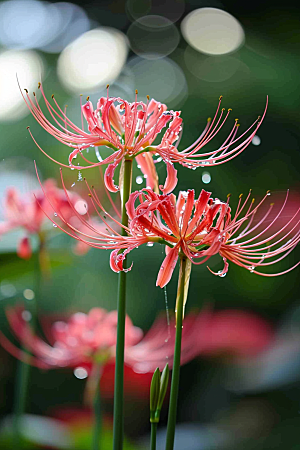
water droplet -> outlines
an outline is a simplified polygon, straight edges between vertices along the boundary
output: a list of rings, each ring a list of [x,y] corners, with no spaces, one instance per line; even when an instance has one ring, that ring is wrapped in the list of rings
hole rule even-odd
[[[136,179],[136,183],[138,184],[142,184],[143,182],[143,177],[141,176],[137,176]]]
[[[53,227],[56,228],[57,226],[57,224],[53,223]]]
[[[256,146],[260,145],[261,141],[260,137],[256,135],[255,135],[252,140],[251,143]]]
[[[75,182],[70,186],[73,187],[75,186]]]
[[[203,172],[202,175],[202,181],[205,185],[206,184],[210,183],[211,179],[211,176],[209,172]]]
[[[227,273],[225,271],[223,274],[223,270],[219,270],[221,271],[217,271],[219,272],[217,273],[219,277],[224,278],[225,277]]]
[[[56,217],[59,215],[55,212],[54,215]]]
[[[86,369],[82,367],[78,367],[74,369],[74,374],[77,379],[84,379],[88,377],[88,373]]]
[[[148,247],[153,247],[154,243],[153,242],[149,242],[145,245]]]

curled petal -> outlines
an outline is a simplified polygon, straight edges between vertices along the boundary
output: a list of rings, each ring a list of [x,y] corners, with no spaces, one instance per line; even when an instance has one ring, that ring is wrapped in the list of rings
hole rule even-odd
[[[127,248],[124,252],[120,253],[118,253],[120,249],[117,249],[111,252],[110,259],[110,266],[113,271],[117,273],[121,271],[129,272],[132,268],[133,262],[130,267],[126,269],[124,269],[123,264],[124,259],[125,259],[127,254],[133,249],[131,248]]]
[[[166,162],[167,166],[167,177],[164,186],[162,186],[158,187],[162,190],[163,194],[167,194],[169,193],[176,187],[178,179],[177,176],[177,171],[174,167],[174,165],[170,162],[168,161]]]
[[[142,153],[136,157],[137,164],[139,165],[142,172],[147,178],[146,184],[152,189],[157,192],[158,192],[158,178],[157,173],[153,159],[151,153]]]
[[[116,168],[121,161],[121,159],[118,159],[118,160],[111,164],[110,163],[106,169],[104,177],[105,184],[107,188],[110,192],[116,192],[119,190],[119,186],[115,186],[113,178],[114,174]]]
[[[176,265],[178,258],[178,246],[177,244],[174,248],[169,251],[162,264],[160,268],[156,282],[156,286],[163,288],[170,280]]]
[[[17,252],[18,256],[23,259],[30,259],[30,258],[32,255],[32,251],[29,238],[27,237],[25,237],[20,240],[18,245]]]

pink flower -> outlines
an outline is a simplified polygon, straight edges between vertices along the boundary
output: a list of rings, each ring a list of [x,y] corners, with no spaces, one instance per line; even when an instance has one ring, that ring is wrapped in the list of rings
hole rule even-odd
[[[267,266],[278,262],[290,253],[300,241],[299,208],[291,214],[287,212],[286,207],[288,195],[274,217],[270,220],[270,214],[275,204],[271,204],[266,213],[261,216],[257,223],[252,221],[268,197],[270,192],[254,207],[254,199],[249,204],[250,192],[243,204],[241,195],[234,217],[231,217],[231,209],[229,205],[229,195],[226,203],[210,197],[211,193],[202,190],[197,200],[193,189],[180,193],[176,203],[176,198],[173,194],[165,195],[158,195],[150,190],[144,189],[131,195],[126,206],[130,222],[130,233],[137,238],[167,244],[166,255],[159,272],[156,285],[163,287],[169,282],[177,262],[179,251],[183,252],[193,264],[204,264],[212,255],[220,254],[224,261],[224,269],[214,275],[225,276],[228,270],[228,259],[252,272],[265,276],[277,276],[288,272],[298,266],[300,262],[283,272],[272,274],[259,272],[257,268]],[[247,211],[242,216],[243,209]],[[136,201],[140,202],[135,206]]]
[[[79,202],[85,203],[77,194],[70,194],[72,200],[73,208],[71,208],[63,190],[58,189],[54,180],[49,179],[44,182],[42,189],[28,192],[24,194],[19,193],[13,186],[7,189],[4,201],[4,209],[5,221],[0,223],[0,236],[20,227],[25,232],[25,236],[21,237],[17,248],[17,252],[20,257],[26,259],[30,258],[32,253],[31,245],[29,237],[34,234],[38,235],[42,232],[43,226],[47,221],[45,214],[62,214],[68,220],[77,215],[76,206],[78,209]]]
[[[6,313],[11,329],[20,342],[32,355],[30,359],[31,364],[43,368],[70,367],[85,366],[89,367],[95,362],[105,362],[114,356],[117,334],[117,311],[108,312],[100,308],[94,308],[90,310],[88,314],[79,312],[74,314],[66,321],[58,321],[54,322],[51,328],[44,326],[44,333],[49,340],[50,344],[35,335],[26,319],[23,308],[7,308]],[[127,315],[126,319],[125,342],[125,346],[131,346],[137,343],[142,338],[142,331],[138,328],[134,326]],[[19,359],[28,359],[28,355],[24,354],[21,350],[16,347],[1,333],[0,336],[0,341],[3,347]]]
[[[230,114],[231,108],[226,113],[224,108],[220,111],[221,97],[213,119],[208,119],[206,127],[197,140],[191,146],[179,152],[176,146],[182,127],[180,112],[168,111],[166,106],[148,97],[147,103],[137,101],[130,103],[118,97],[103,97],[99,99],[95,111],[88,97],[87,103],[82,106],[82,113],[87,123],[88,131],[84,131],[83,120],[81,128],[73,123],[59,105],[53,96],[53,106],[48,100],[40,83],[39,87],[52,121],[48,120],[42,111],[35,94],[33,102],[26,89],[26,97],[22,94],[25,101],[32,114],[42,127],[59,141],[74,149],[69,156],[69,165],[58,163],[62,166],[78,169],[89,168],[99,165],[108,164],[105,176],[105,182],[108,189],[113,192],[119,191],[119,187],[114,183],[114,171],[124,158],[136,158],[139,166],[147,178],[147,185],[158,193],[158,179],[154,162],[153,155],[158,154],[163,159],[167,166],[168,175],[164,186],[159,188],[165,193],[171,192],[177,184],[177,172],[173,165],[176,161],[189,168],[195,168],[206,165],[218,165],[230,160],[239,154],[249,145],[261,124],[266,112],[265,110],[262,118],[258,118],[247,130],[237,137],[237,133],[239,125],[236,120],[229,134],[221,147],[214,151],[199,154],[200,150],[220,131]],[[114,150],[111,155],[102,160],[98,148],[96,152],[98,162],[89,161],[83,152],[86,148],[106,146]],[[169,122],[169,126],[158,145],[153,145],[156,138]],[[80,165],[75,166],[73,161],[79,154],[87,165]],[[33,138],[35,142],[42,152],[46,153]],[[56,161],[47,155],[51,160]]]

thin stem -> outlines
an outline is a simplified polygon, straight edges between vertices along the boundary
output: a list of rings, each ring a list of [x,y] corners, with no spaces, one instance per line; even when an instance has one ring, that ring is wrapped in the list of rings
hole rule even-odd
[[[100,381],[100,368],[97,369],[99,373],[97,377],[97,383],[95,391],[93,403],[94,415],[94,425],[93,434],[92,449],[95,450],[99,450],[100,448],[100,442],[102,427],[102,413],[101,402]]]
[[[126,273],[122,270],[119,274],[118,297],[118,316],[117,333],[116,356],[115,377],[114,400],[114,413],[113,436],[113,450],[122,450],[123,446],[123,389],[124,367],[124,355],[125,333],[126,301]],[[124,165],[122,200],[122,224],[128,227],[128,218],[125,206],[129,198],[131,188],[132,172],[132,160],[125,158]],[[123,262],[123,266],[126,271],[127,265],[126,258]],[[126,231],[122,228],[122,235],[126,235]]]
[[[150,446],[150,450],[156,450],[156,437],[157,427],[157,423],[151,423],[151,437]]]
[[[177,406],[179,386],[180,364],[181,350],[182,328],[183,316],[184,300],[184,296],[185,274],[187,261],[185,256],[181,256],[180,263],[181,264],[178,285],[179,299],[178,297],[176,316],[177,314],[176,327],[176,333],[174,353],[174,358],[172,376],[170,399],[168,420],[166,442],[166,450],[173,450],[174,444]]]
[[[18,363],[14,396],[14,419],[13,423],[14,433],[14,441],[18,448],[21,448],[21,427],[22,429],[21,421],[26,409],[28,398],[29,381],[31,368],[30,364],[19,361]],[[39,235],[39,248],[35,255],[35,287],[34,298],[30,300],[31,304],[30,310],[31,316],[30,325],[33,332],[34,333],[36,329],[37,315],[37,304],[40,294],[43,269],[41,265],[41,259],[45,253],[44,241]],[[23,349],[26,353],[26,348]]]

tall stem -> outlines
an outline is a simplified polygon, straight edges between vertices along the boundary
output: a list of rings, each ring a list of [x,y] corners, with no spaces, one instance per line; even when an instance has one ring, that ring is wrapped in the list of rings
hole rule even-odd
[[[170,399],[168,420],[166,442],[166,450],[173,450],[174,444],[177,406],[179,386],[180,364],[181,351],[182,329],[184,302],[185,273],[187,261],[185,256],[181,256],[180,263],[181,264],[179,276],[178,289],[179,295],[177,305],[176,333],[172,377]]]
[[[16,381],[14,395],[14,419],[13,423],[14,433],[14,439],[16,446],[21,448],[21,423],[22,417],[25,412],[28,398],[28,390],[31,366],[25,362],[19,361],[17,369]],[[35,255],[35,288],[34,297],[31,301],[31,306],[30,311],[31,315],[30,326],[34,334],[36,328],[37,314],[37,304],[40,294],[43,269],[41,265],[41,261],[46,251],[44,245],[44,241],[40,235],[39,238],[39,248]],[[23,349],[26,353],[26,348]]]
[[[118,312],[117,337],[116,352],[115,378],[114,397],[114,413],[113,436],[113,450],[122,450],[123,444],[123,389],[124,367],[124,355],[125,333],[126,301],[126,273],[122,270],[119,274],[118,295],[118,302],[117,306]],[[132,172],[132,159],[126,159],[124,163],[123,185],[122,194],[122,223],[124,226],[128,226],[128,218],[125,206],[129,198],[131,188]],[[123,262],[123,267],[127,269],[127,263],[126,258]],[[122,228],[122,235],[126,236],[126,231]]]
[[[156,437],[157,427],[157,423],[151,423],[151,437],[150,446],[150,450],[156,450]]]
[[[100,376],[102,371],[101,367],[97,366],[97,368],[96,383],[93,402],[94,416],[94,425],[93,434],[92,449],[94,450],[98,450],[102,447],[100,447],[100,442],[102,426],[102,416],[101,403],[100,380]]]

